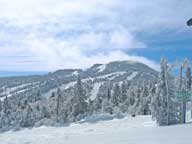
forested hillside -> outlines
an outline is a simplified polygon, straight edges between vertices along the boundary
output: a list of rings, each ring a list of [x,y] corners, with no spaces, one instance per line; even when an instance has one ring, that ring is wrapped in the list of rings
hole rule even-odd
[[[138,115],[152,115],[159,125],[167,125],[181,123],[182,119],[182,109],[181,102],[176,99],[177,90],[180,88],[186,89],[186,83],[190,89],[191,85],[190,69],[185,60],[185,66],[182,66],[183,69],[187,68],[188,74],[185,79],[182,75],[178,78],[170,73],[173,67],[169,65],[165,59],[162,59],[160,72],[156,72],[156,71],[143,64],[131,61],[125,61],[113,62],[106,64],[96,64],[90,68],[85,70],[62,70],[42,76],[19,77],[5,78],[0,78],[1,88],[0,115],[0,128],[2,131],[12,129],[18,129],[22,127],[31,127],[44,125],[55,126],[64,125],[69,123],[78,121],[86,117],[97,114],[109,114],[118,117],[128,114],[133,116]]]

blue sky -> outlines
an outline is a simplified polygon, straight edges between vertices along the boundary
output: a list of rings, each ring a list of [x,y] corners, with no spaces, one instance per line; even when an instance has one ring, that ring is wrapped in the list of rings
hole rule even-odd
[[[186,22],[192,15],[192,0],[114,0],[32,0],[28,1],[24,0],[0,0],[0,71],[52,71],[65,68],[86,68],[95,63],[105,63],[116,60],[132,60],[142,62],[153,68],[158,69],[158,64],[161,57],[166,57],[172,62],[176,60],[181,60],[187,57],[192,60],[191,56],[192,48],[192,28],[186,26]]]

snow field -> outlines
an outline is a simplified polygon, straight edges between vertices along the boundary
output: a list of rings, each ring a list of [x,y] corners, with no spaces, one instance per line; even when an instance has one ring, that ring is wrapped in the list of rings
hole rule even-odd
[[[19,131],[14,132],[10,131],[5,133],[0,134],[0,143],[3,144],[78,144],[137,144],[191,144],[192,139],[191,135],[192,129],[192,124],[180,125],[160,127],[156,125],[154,121],[152,121],[150,116],[138,116],[134,117],[126,117],[122,119],[115,119],[107,121],[102,121],[95,123],[75,123],[65,127],[42,127],[30,129],[26,129]]]

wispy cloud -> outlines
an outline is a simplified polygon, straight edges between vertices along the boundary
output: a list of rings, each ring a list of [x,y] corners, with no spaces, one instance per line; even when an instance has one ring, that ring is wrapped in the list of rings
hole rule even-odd
[[[148,0],[144,1],[140,0],[56,0],[33,0],[29,1],[23,0],[0,0],[0,57],[2,56],[0,63],[2,65],[1,69],[18,70],[54,70],[62,68],[85,68],[95,63],[105,63],[114,60],[134,60],[143,62],[154,68],[159,67],[156,63],[142,56],[134,56],[129,54],[129,50],[140,48],[148,48],[147,44],[136,35],[140,32],[149,33],[157,33],[169,29],[177,31],[185,31],[184,22],[192,12],[191,7],[191,0],[168,0]],[[22,59],[25,63],[18,63],[19,58],[17,57],[24,55],[30,56]],[[2,57],[5,56],[15,55],[11,60],[10,57]]]

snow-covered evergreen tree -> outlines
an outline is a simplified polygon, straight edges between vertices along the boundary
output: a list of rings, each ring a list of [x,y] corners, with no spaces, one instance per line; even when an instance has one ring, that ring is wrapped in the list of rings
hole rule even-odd
[[[185,77],[186,81],[185,79],[186,85],[186,89],[190,94],[191,92],[191,87],[192,83],[191,74],[191,69],[189,65],[189,60],[187,59],[186,58],[185,63],[186,67],[185,65],[186,69],[186,79]],[[192,98],[191,100],[191,119],[192,117]]]
[[[23,121],[21,122],[21,126],[26,127],[30,127],[34,125],[34,121],[33,110],[29,104],[28,106],[25,110],[23,114],[24,114]]]
[[[7,115],[9,113],[10,105],[7,95],[6,96],[3,102],[3,112]]]
[[[150,114],[150,110],[149,105],[150,101],[149,100],[149,95],[148,86],[147,88],[144,84],[142,87],[142,90],[140,96],[139,112],[141,115],[145,115]]]
[[[109,102],[111,99],[111,91],[108,87],[107,89],[107,93],[106,97]]]
[[[87,109],[88,104],[87,101],[87,97],[83,88],[80,76],[78,76],[77,83],[75,87],[74,95],[72,99],[71,98],[72,110],[72,115],[74,120],[78,120],[85,116],[88,108]]]
[[[61,92],[60,88],[57,89],[57,93],[56,106],[56,115],[58,119],[60,108],[61,110],[61,101],[62,95],[61,97]]]
[[[35,102],[41,100],[41,94],[40,90],[38,90],[36,95],[35,96]]]
[[[105,98],[105,93],[98,93],[95,99],[93,105],[94,103],[94,110],[96,113],[100,113],[100,112],[102,108],[102,102]]]
[[[127,97],[127,89],[125,81],[123,81],[123,83],[121,85],[121,91],[120,102],[123,103],[126,101]]]
[[[178,113],[178,103],[175,97],[176,97],[175,87],[174,85],[173,76],[172,78],[169,72],[169,67],[166,59],[163,58],[161,61],[161,70],[159,75],[159,79],[158,79],[156,95],[153,97],[152,104],[152,115],[156,120],[159,125],[169,125],[178,123],[180,121]]]
[[[120,87],[118,83],[116,83],[113,89],[113,95],[112,93],[111,101],[113,105],[113,107],[118,107],[118,106],[120,102],[121,92]]]
[[[102,110],[100,110],[104,113],[113,114],[113,110],[112,106],[111,101],[110,101],[106,98],[104,98],[102,102]]]

